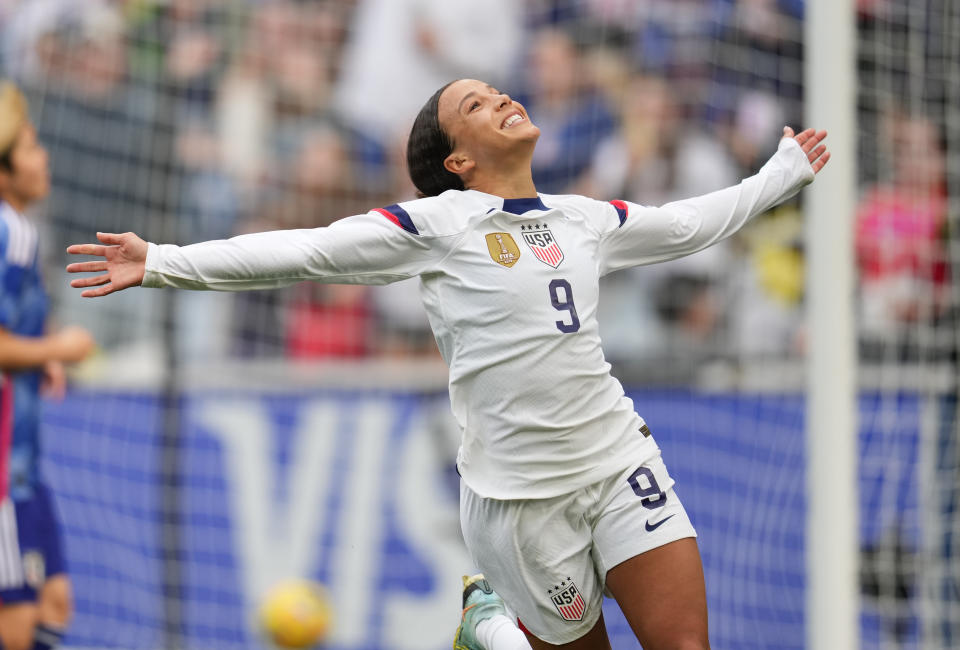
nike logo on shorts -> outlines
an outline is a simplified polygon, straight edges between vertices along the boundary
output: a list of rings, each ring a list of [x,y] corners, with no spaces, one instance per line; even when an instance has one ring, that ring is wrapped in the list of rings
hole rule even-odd
[[[654,524],[651,524],[648,520],[645,524],[645,528],[648,532],[652,532],[662,525],[671,518],[676,515],[674,514],[665,518]]]

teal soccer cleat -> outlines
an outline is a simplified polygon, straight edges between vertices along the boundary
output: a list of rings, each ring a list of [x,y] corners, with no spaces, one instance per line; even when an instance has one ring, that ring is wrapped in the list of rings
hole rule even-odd
[[[506,615],[506,610],[503,601],[494,591],[481,573],[471,577],[463,576],[463,607],[461,623],[457,629],[453,644],[453,650],[485,650],[476,640],[475,633],[476,625],[482,621],[498,615]]]

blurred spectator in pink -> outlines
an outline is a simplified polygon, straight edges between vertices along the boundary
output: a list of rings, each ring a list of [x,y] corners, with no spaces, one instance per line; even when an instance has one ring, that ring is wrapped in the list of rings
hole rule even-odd
[[[898,114],[886,119],[887,138],[880,138],[892,144],[888,159],[893,161],[889,179],[866,190],[858,208],[856,226],[856,245],[860,284],[860,326],[869,354],[882,353],[882,346],[890,344],[907,354],[918,323],[927,323],[940,315],[946,303],[948,274],[944,236],[947,212],[946,173],[944,147],[936,126],[928,118]]]
[[[307,283],[279,292],[254,292],[234,296],[233,318],[235,330],[235,348],[243,355],[284,355],[296,358],[356,357],[369,354],[371,334],[373,326],[368,287],[312,284]],[[367,210],[364,198],[352,191],[355,182],[344,136],[335,127],[321,123],[302,133],[299,148],[294,155],[279,158],[264,187],[256,220],[245,225],[245,231],[325,227],[338,219]]]
[[[348,358],[364,357],[370,354],[373,323],[367,288],[355,285],[322,285],[311,283],[304,283],[292,289],[286,316],[286,346],[287,356],[297,359]]]
[[[343,59],[335,100],[337,112],[352,128],[367,133],[385,147],[405,137],[424,100],[449,81],[459,78],[477,78],[503,88],[515,71],[522,34],[524,3],[509,0],[360,0],[349,31],[349,39]]]

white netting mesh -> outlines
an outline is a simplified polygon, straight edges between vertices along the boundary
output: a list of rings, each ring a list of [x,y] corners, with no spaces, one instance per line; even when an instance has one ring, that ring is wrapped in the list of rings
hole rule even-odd
[[[858,57],[859,85],[858,91],[860,196],[856,217],[856,246],[861,383],[868,386],[876,401],[861,429],[874,432],[872,445],[899,450],[886,464],[864,462],[860,473],[877,483],[873,513],[862,520],[862,575],[866,640],[881,647],[953,647],[958,637],[958,594],[956,576],[955,508],[958,462],[956,442],[960,429],[957,408],[958,297],[960,165],[958,142],[960,74],[956,34],[960,26],[960,11],[955,3],[935,1],[920,3],[860,3]],[[905,501],[906,492],[897,486],[907,480],[920,490]],[[903,400],[916,397],[916,406],[907,408]],[[901,422],[909,422],[913,433],[900,430]]]

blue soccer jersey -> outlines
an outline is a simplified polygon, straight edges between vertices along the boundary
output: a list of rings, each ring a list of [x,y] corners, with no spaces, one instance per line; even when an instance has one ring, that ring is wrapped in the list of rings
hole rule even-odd
[[[5,203],[0,203],[0,321],[0,327],[17,336],[36,337],[44,335],[48,306],[48,298],[43,286],[38,261],[38,238],[35,226]],[[0,393],[0,499],[8,493],[16,501],[31,498],[38,479],[40,387],[43,373],[39,367],[17,371],[4,371]]]

